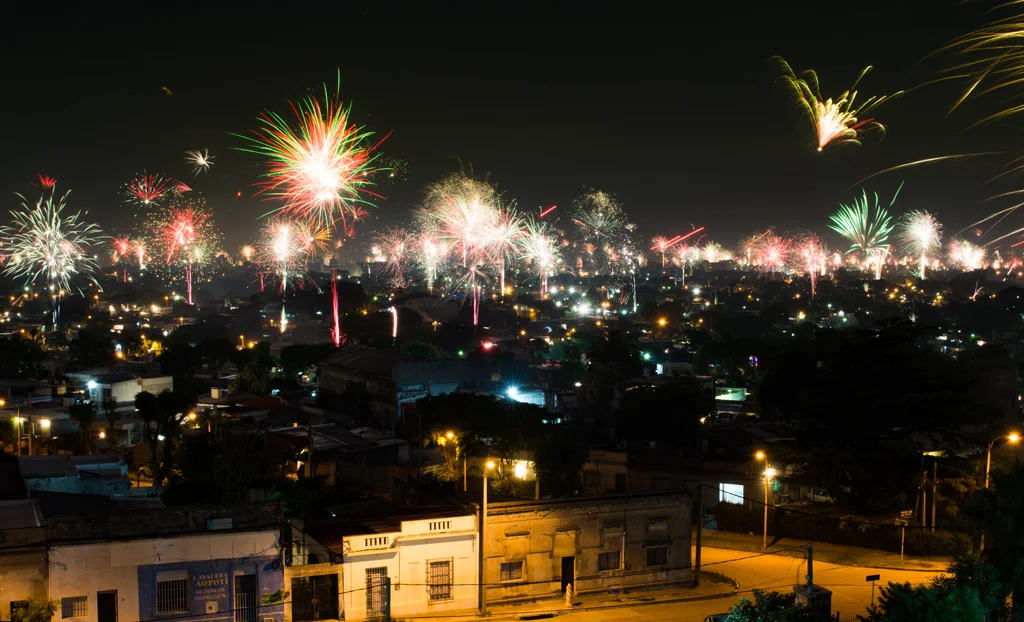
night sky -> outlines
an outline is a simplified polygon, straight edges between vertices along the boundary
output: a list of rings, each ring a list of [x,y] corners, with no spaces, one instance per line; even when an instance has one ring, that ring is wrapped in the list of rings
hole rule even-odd
[[[1006,101],[997,96],[971,104],[946,117],[962,83],[948,82],[918,88],[874,113],[889,129],[884,141],[869,133],[862,147],[838,146],[817,154],[810,128],[767,60],[777,53],[798,69],[817,69],[825,96],[841,94],[868,63],[876,67],[861,84],[862,95],[885,94],[932,80],[957,60],[952,56],[925,57],[952,38],[984,23],[990,3],[887,0],[848,4],[792,1],[750,10],[745,3],[681,3],[675,12],[639,3],[617,3],[615,11],[586,8],[587,3],[531,4],[505,12],[425,2],[415,11],[394,3],[346,3],[347,9],[323,9],[314,3],[247,3],[245,8],[198,9],[202,2],[114,9],[88,5],[69,14],[53,3],[13,3],[2,8],[3,148],[0,165],[0,209],[17,207],[15,192],[37,195],[31,183],[39,172],[58,178],[58,190],[73,189],[71,206],[87,210],[105,229],[126,233],[132,211],[122,205],[121,186],[142,169],[182,178],[206,196],[231,250],[249,239],[257,217],[274,207],[251,195],[262,166],[259,157],[231,150],[243,143],[228,133],[248,133],[262,108],[284,111],[287,102],[341,73],[343,98],[354,101],[354,119],[387,138],[382,151],[410,162],[409,181],[390,189],[359,237],[365,241],[371,227],[405,222],[425,183],[466,163],[489,178],[523,210],[558,204],[562,215],[584,187],[617,193],[644,238],[705,225],[710,237],[727,245],[768,226],[791,232],[813,229],[825,235],[828,216],[859,179],[895,164],[938,155],[1017,148],[1024,118],[963,132]],[[937,213],[951,234],[1004,204],[984,199],[1017,187],[1013,178],[985,184],[1010,159],[1009,155],[933,166],[874,178],[865,187],[887,198],[905,180],[896,211],[920,207]],[[192,181],[183,152],[204,147],[217,157],[210,173]]]

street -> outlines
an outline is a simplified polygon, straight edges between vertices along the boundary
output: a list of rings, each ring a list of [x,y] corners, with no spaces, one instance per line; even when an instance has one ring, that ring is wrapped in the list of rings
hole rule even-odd
[[[794,584],[803,581],[806,570],[806,560],[778,555],[762,555],[745,551],[704,547],[702,558],[704,570],[720,573],[737,580],[741,593],[724,597],[685,602],[656,602],[638,605],[560,613],[558,617],[572,620],[576,622],[607,620],[627,622],[643,620],[659,620],[684,622],[702,622],[709,614],[726,612],[743,596],[749,597],[753,588],[789,592]],[[874,590],[877,598],[880,587],[890,582],[926,583],[939,573],[927,571],[892,570],[842,566],[825,562],[816,561],[814,565],[815,583],[833,591],[832,610],[838,612],[845,618],[864,613],[871,599],[871,584],[864,581],[866,576],[876,574],[882,575]],[[516,620],[520,614],[494,613],[494,619]],[[657,598],[657,590],[647,593]]]

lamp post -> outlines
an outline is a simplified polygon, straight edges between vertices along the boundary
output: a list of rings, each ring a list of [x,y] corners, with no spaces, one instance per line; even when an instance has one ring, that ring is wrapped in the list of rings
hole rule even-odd
[[[480,615],[486,617],[487,611],[485,588],[484,566],[485,561],[484,552],[485,530],[485,524],[487,512],[488,483],[487,479],[488,471],[494,469],[495,465],[493,460],[487,459],[484,465],[483,472],[483,484],[482,507],[480,526],[479,561],[478,566],[478,571],[479,591],[478,595]]]
[[[1019,442],[1021,437],[1018,433],[1014,432],[1009,434],[998,436],[991,441],[987,447],[987,453],[985,475],[985,490],[989,490],[992,451],[995,443],[1001,439],[1005,438],[1008,442],[1013,443]],[[983,530],[980,539],[980,550],[984,552],[985,546],[985,534]]]
[[[764,517],[763,540],[763,549],[767,549],[768,507],[769,509],[769,503],[768,492],[771,481],[776,475],[775,469],[769,467],[764,470],[764,478],[765,482],[764,487]]]
[[[767,465],[767,455],[763,450],[759,450],[755,452],[754,457],[757,461],[764,461]],[[752,496],[748,498],[748,510],[752,510]],[[742,498],[741,501],[742,504]]]

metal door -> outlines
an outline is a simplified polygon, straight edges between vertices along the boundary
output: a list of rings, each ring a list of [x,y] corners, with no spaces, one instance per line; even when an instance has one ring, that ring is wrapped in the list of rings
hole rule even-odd
[[[117,590],[97,592],[97,616],[98,622],[117,622],[117,615],[118,611],[117,602]]]
[[[366,569],[366,616],[376,616],[383,615],[385,611],[385,596],[387,571],[387,567],[380,567]]]
[[[320,620],[338,619],[338,578],[336,574],[292,578],[292,621],[297,622],[312,622]]]
[[[258,610],[257,603],[257,586],[256,575],[235,575],[234,580],[234,618],[235,622],[256,622]]]

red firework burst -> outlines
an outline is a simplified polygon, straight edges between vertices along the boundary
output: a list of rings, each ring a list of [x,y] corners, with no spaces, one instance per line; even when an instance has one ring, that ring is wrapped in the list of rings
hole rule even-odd
[[[158,174],[148,174],[144,172],[126,184],[124,193],[130,201],[140,205],[149,206],[166,196],[173,186],[174,180]]]

